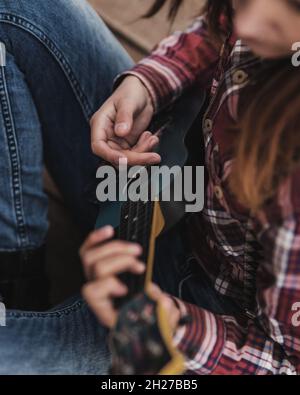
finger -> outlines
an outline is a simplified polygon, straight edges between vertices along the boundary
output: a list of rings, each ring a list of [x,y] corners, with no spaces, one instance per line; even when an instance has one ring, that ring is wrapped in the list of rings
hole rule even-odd
[[[114,131],[113,129],[116,113],[115,107],[111,101],[104,104],[94,115],[90,120],[91,132],[91,139],[92,149],[97,148],[97,142],[102,141],[107,141],[110,137],[114,135]]]
[[[83,287],[82,292],[83,297],[94,312],[99,320],[106,326],[112,328],[115,324],[117,318],[117,314],[113,306],[112,301],[113,298],[125,296],[128,291],[127,287],[122,284],[117,278],[111,278],[104,281],[99,281],[88,284]]]
[[[147,291],[150,296],[154,301],[158,302],[163,309],[166,313],[168,317],[170,326],[174,331],[176,330],[178,323],[180,319],[180,312],[172,298],[167,294],[162,291],[156,284],[152,283],[150,283],[147,288]]]
[[[145,132],[141,137],[136,145],[132,150],[132,151],[141,153],[152,152],[156,145],[157,146],[159,142],[159,138],[151,133],[152,132]]]
[[[163,294],[160,298],[159,302],[161,306],[166,313],[169,318],[169,324],[172,330],[175,331],[178,325],[180,318],[180,312],[171,297],[165,294]]]
[[[91,248],[97,244],[101,243],[113,237],[114,233],[114,229],[110,225],[105,227],[97,230],[91,233],[80,248],[80,255],[83,256],[86,252],[87,250]]]
[[[110,140],[107,142],[110,148],[114,150],[124,150],[131,149],[131,147],[129,143],[124,139],[118,138],[114,138],[114,140]]]
[[[124,295],[128,292],[128,288],[116,277],[109,277],[111,278],[103,279],[87,283],[82,290],[84,297],[88,302],[92,299],[100,300],[101,299],[106,299],[112,297],[116,297]]]
[[[120,273],[129,272],[139,275],[145,272],[145,264],[140,261],[134,257],[129,255],[121,255],[101,262],[97,263],[91,267],[92,278],[99,279],[103,279],[120,274]]]
[[[108,143],[103,141],[99,141],[92,144],[94,144],[93,152],[96,153],[108,162],[118,166],[120,161],[127,159],[128,165],[130,166],[139,165],[143,166],[144,165],[153,165],[161,163],[161,158],[159,154],[153,153],[143,153],[135,152],[132,150],[116,150],[111,148]]]
[[[150,137],[152,136],[151,132],[145,131],[147,132],[143,132],[138,138],[136,142],[136,143],[131,146],[131,149],[134,149],[139,146],[145,144],[148,140],[149,142]]]
[[[112,275],[116,275],[123,272],[127,271],[132,272],[136,274],[142,274],[144,271],[144,264],[135,257],[131,255],[122,254],[113,257],[107,258],[100,261],[97,261],[93,264],[84,267],[84,271],[87,279],[90,280],[98,278],[98,279],[108,277]]]
[[[116,147],[110,147],[109,143],[110,139],[114,136],[114,132],[113,127],[114,123],[113,121],[115,114],[107,115],[106,111],[104,106],[104,109],[100,109],[96,115],[92,118],[91,123],[91,144],[92,152],[96,155],[100,157],[110,163],[117,164],[120,158],[124,157],[119,151],[123,148],[128,148],[128,144],[124,145],[120,144],[120,145],[116,150]]]
[[[119,137],[124,137],[128,135],[131,131],[133,124],[133,118],[135,109],[133,107],[128,101],[121,100],[118,104],[118,106],[117,110],[114,130],[115,134]]]
[[[158,301],[163,295],[163,293],[160,287],[153,283],[150,283],[147,287],[147,291],[150,296],[151,296],[153,300]]]
[[[174,302],[170,296],[162,291],[156,284],[152,283],[150,283],[147,288],[147,291],[153,300],[158,301],[160,302],[162,307],[167,311],[172,311],[175,307],[177,311],[177,308]]]
[[[106,161],[113,164],[118,165],[120,160],[121,160],[127,157],[124,153],[124,151],[113,149],[109,146],[108,142],[101,140],[100,141],[96,141],[92,142],[92,147],[93,153],[99,156]]]
[[[137,144],[141,144],[149,140],[150,137],[152,137],[152,133],[150,131],[146,131],[142,133],[139,139]]]
[[[118,314],[116,310],[114,309],[114,305],[112,300],[106,299],[108,300],[102,300],[97,303],[89,303],[90,307],[91,308],[101,324],[106,327],[110,329],[112,329],[116,326],[118,318]],[[120,295],[121,298],[124,295]]]
[[[126,155],[128,163],[128,166],[138,166],[153,165],[158,164],[161,162],[161,158],[159,154],[155,153],[142,153],[136,152],[132,151],[126,151]]]
[[[138,256],[142,254],[142,249],[140,245],[118,240],[115,240],[100,247],[92,249],[85,251],[84,256],[82,256],[83,262],[85,266],[90,266],[94,264],[99,261],[122,254],[126,254],[134,256]]]

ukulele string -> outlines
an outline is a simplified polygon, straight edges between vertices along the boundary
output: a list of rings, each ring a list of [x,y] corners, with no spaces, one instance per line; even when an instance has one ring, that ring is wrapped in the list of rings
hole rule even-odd
[[[121,218],[119,230],[119,235],[122,240],[134,242],[138,243],[142,246],[143,252],[140,258],[147,265],[148,256],[149,242],[152,225],[152,211],[153,203],[151,200],[149,194],[147,202],[141,200],[134,202],[129,200],[122,205]],[[136,276],[129,273],[124,273],[122,276],[129,289],[132,290],[132,295],[136,292],[140,292],[143,288],[146,273],[142,276]]]

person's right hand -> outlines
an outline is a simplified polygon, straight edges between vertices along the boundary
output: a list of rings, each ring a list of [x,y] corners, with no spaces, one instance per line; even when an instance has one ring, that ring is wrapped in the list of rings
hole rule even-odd
[[[147,89],[137,77],[128,75],[113,94],[94,115],[91,120],[91,141],[93,153],[114,165],[118,165],[120,159],[127,159],[129,166],[138,165],[152,165],[160,163],[161,159],[159,155],[153,151],[160,139],[147,130],[153,116],[154,112],[152,101]]]

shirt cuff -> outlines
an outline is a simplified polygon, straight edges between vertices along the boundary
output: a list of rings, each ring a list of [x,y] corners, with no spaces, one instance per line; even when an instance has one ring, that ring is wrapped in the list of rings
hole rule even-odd
[[[185,302],[177,298],[173,297],[176,301],[176,303],[180,310],[181,318],[188,317],[187,324],[178,327],[173,340],[176,347],[186,357],[186,367],[188,371],[198,374],[211,374],[217,365],[222,355],[225,343],[226,335],[226,330],[224,322],[222,318],[197,306]]]

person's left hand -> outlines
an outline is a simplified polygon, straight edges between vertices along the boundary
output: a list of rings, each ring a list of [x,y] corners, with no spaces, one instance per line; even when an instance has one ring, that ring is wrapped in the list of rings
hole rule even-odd
[[[112,328],[116,325],[118,317],[118,313],[113,306],[112,299],[115,297],[125,296],[128,291],[117,278],[118,274],[129,270],[133,272],[142,274],[141,264],[136,257],[142,251],[136,250],[136,246],[131,244],[118,241],[106,243],[113,235],[113,231],[110,227],[93,232],[81,248],[80,253],[84,268],[89,281],[84,287],[82,291],[83,296],[101,323],[107,327]],[[150,284],[147,290],[151,298],[160,303],[165,310],[167,317],[169,317],[171,329],[175,332],[180,318],[180,313],[175,303],[171,297],[163,292],[156,284]]]

